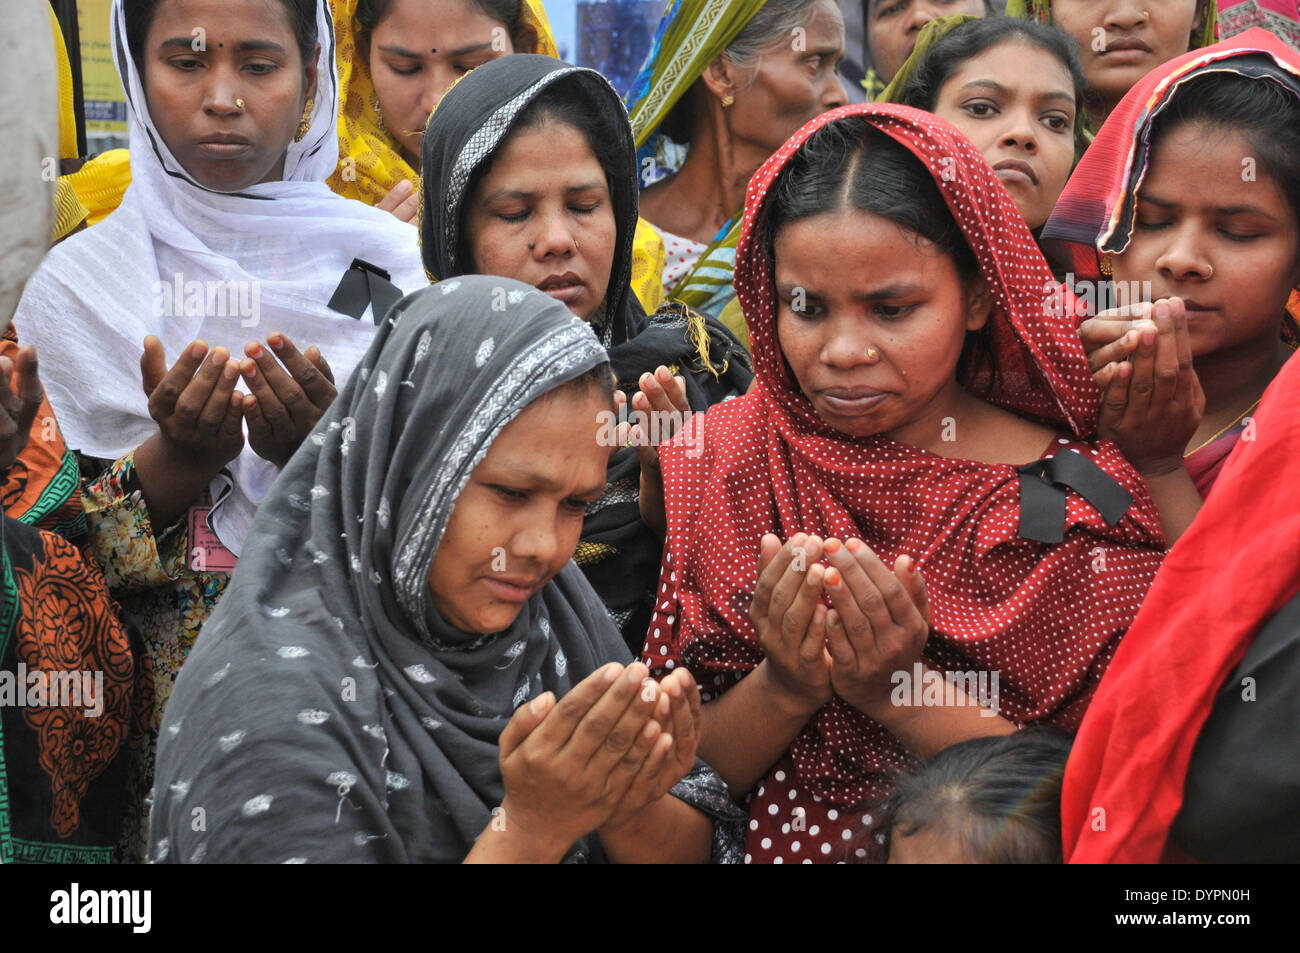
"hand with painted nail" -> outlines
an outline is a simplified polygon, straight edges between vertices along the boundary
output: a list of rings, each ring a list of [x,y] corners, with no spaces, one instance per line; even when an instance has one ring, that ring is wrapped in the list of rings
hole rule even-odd
[[[638,381],[639,390],[632,396],[630,420],[618,426],[618,446],[632,445],[635,449],[640,463],[640,483],[639,506],[643,521],[662,537],[666,534],[666,516],[663,497],[663,485],[658,453],[661,445],[668,442],[684,425],[692,411],[688,400],[684,377],[672,375],[667,366],[659,366],[654,373],[644,373]],[[618,389],[615,393],[616,411],[621,419],[628,397]]]
[[[417,188],[408,180],[402,179],[375,207],[383,211],[389,212],[401,221],[418,226],[419,208],[419,196]]]
[[[930,611],[923,580],[911,557],[899,556],[892,571],[861,540],[851,539],[843,543],[833,539],[826,542],[827,558],[831,565],[826,574],[826,588],[833,606],[826,621],[826,643],[831,662],[830,676],[834,692],[850,704],[872,717],[890,702],[894,672],[907,671],[920,659],[929,634]]]
[[[250,447],[259,455],[282,469],[337,395],[332,373],[318,349],[312,346],[300,354],[288,336],[272,332],[267,339],[268,348],[251,341],[245,347],[246,356],[238,367],[251,393],[243,398],[243,412],[248,425]]]
[[[832,692],[826,645],[827,608],[820,602],[825,576],[825,567],[819,563],[823,553],[823,540],[800,532],[783,545],[775,534],[765,534],[760,543],[758,577],[750,610],[750,618],[765,656],[762,665],[773,685],[790,699],[799,703],[811,713],[830,700]]]
[[[519,707],[499,738],[499,757],[506,795],[502,805],[506,829],[557,861],[578,838],[609,822],[627,797],[630,809],[646,791],[657,790],[674,746],[673,737],[664,733],[655,712],[661,708],[662,692],[641,662],[625,666],[613,662],[597,670],[557,701],[549,691]]]
[[[36,348],[29,346],[18,349],[12,360],[6,356],[0,357],[0,473],[7,471],[14,463],[28,442],[32,426],[43,399],[43,389],[39,379]]]
[[[1109,363],[1095,374],[1103,392],[1098,424],[1098,435],[1114,440],[1131,463],[1145,477],[1169,474],[1183,467],[1183,454],[1204,417],[1205,399],[1194,368],[1185,306],[1181,298],[1159,299],[1153,306],[1154,321],[1138,329],[1139,341],[1131,363]]]
[[[227,463],[239,455],[244,443],[242,424],[243,395],[234,389],[239,377],[238,365],[223,346],[210,350],[204,341],[193,341],[171,367],[167,368],[164,347],[156,336],[145,337],[141,366],[143,388],[148,398],[149,413],[158,425],[162,451],[171,462],[214,475]]]

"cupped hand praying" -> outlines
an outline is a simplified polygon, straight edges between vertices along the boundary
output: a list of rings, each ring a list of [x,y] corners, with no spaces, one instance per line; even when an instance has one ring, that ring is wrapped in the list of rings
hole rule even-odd
[[[245,347],[246,358],[239,363],[239,371],[251,392],[243,398],[243,413],[248,425],[249,442],[254,452],[282,469],[337,395],[332,372],[317,348],[311,347],[300,353],[286,334],[273,333],[267,336],[267,348],[256,342],[249,342]]]
[[[507,832],[534,845],[538,855],[559,859],[577,839],[601,827],[626,822],[649,803],[661,797],[692,767],[700,733],[701,706],[698,691],[689,673],[681,669],[656,684],[645,665],[637,661],[627,666],[612,662],[597,670],[558,700],[548,691],[518,709],[500,736],[500,762],[506,795],[501,806]]]
[[[148,398],[149,412],[158,425],[160,438],[168,459],[186,462],[195,469],[213,475],[241,452],[244,443],[242,397],[235,389],[239,374],[238,365],[223,346],[209,349],[205,341],[198,340],[191,343],[171,367],[167,367],[163,344],[156,336],[145,337],[141,366],[143,389]]]
[[[43,400],[43,390],[39,379],[37,355],[34,347],[24,347],[19,349],[12,360],[8,356],[0,357],[0,473],[7,471],[27,444],[31,428]]]
[[[1171,472],[1181,467],[1186,448],[1199,427],[1205,410],[1205,398],[1193,365],[1186,309],[1180,297],[1157,300],[1150,308],[1152,319],[1140,324],[1122,339],[1129,353],[1096,368],[1094,375],[1103,392],[1098,424],[1098,435],[1112,439],[1140,473],[1150,476]]]
[[[634,446],[640,463],[640,482],[639,507],[643,521],[661,536],[666,534],[666,521],[662,475],[659,459],[659,448],[670,440],[684,425],[691,413],[684,377],[673,375],[666,366],[659,366],[653,374],[645,373],[638,380],[639,391],[631,399],[631,409],[640,416],[635,420],[621,423],[618,429],[618,446]],[[621,391],[615,391],[616,411],[623,417],[628,397]]]

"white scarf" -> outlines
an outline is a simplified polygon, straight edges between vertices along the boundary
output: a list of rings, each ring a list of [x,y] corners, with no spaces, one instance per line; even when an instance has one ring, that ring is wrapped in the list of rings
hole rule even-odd
[[[333,26],[326,0],[317,5],[318,44],[316,103],[306,137],[288,145],[283,181],[255,185],[239,193],[220,193],[200,186],[173,157],[150,118],[141,78],[127,45],[123,0],[115,0],[112,10],[115,61],[127,98],[130,126],[132,181],[119,208],[103,221],[56,246],[29,283],[14,319],[20,341],[38,347],[43,384],[68,444],[86,455],[117,460],[156,433],[139,372],[144,336],[154,334],[163,341],[169,367],[194,338],[225,347],[239,360],[245,343],[276,331],[286,334],[300,350],[317,344],[333,370],[339,390],[364,354],[376,329],[370,309],[358,320],[326,306],[353,259],[359,258],[388,271],[403,293],[426,285],[415,228],[363,203],[335,195],[324,182],[338,164],[338,95]],[[247,446],[211,487],[216,504],[210,520],[222,543],[237,554],[255,512],[279,472]]]

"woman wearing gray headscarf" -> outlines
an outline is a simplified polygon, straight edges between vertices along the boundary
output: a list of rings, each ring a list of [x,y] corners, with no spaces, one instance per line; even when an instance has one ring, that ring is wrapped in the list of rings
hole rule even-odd
[[[289,464],[259,514],[232,582],[175,686],[160,741],[150,854],[153,861],[706,860],[725,859],[740,818],[716,774],[693,759],[698,733],[698,691],[685,674],[649,683],[571,557],[581,531],[584,504],[602,492],[608,451],[597,443],[598,414],[614,409],[608,357],[589,327],[558,302],[527,285],[497,277],[467,276],[421,290],[398,303],[342,394]]]

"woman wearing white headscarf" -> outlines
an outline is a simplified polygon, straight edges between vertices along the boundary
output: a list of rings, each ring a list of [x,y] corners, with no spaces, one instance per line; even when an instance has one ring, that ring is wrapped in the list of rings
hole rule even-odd
[[[324,182],[337,164],[337,90],[332,22],[325,0],[284,0],[277,4],[220,0],[116,0],[112,13],[113,53],[129,106],[133,181],[120,207],[103,222],[56,247],[28,285],[15,320],[21,338],[41,353],[43,379],[69,445],[81,454],[84,473],[97,476],[86,489],[92,531],[113,592],[145,633],[157,682],[156,731],[173,678],[222,589],[253,514],[281,467],[335,395],[322,354],[341,383],[361,357],[389,304],[425,283],[414,229],[379,211],[335,195]],[[152,745],[147,745],[133,785],[142,807],[150,786]],[[143,810],[134,840],[142,847]],[[300,353],[294,343],[317,345]]]

